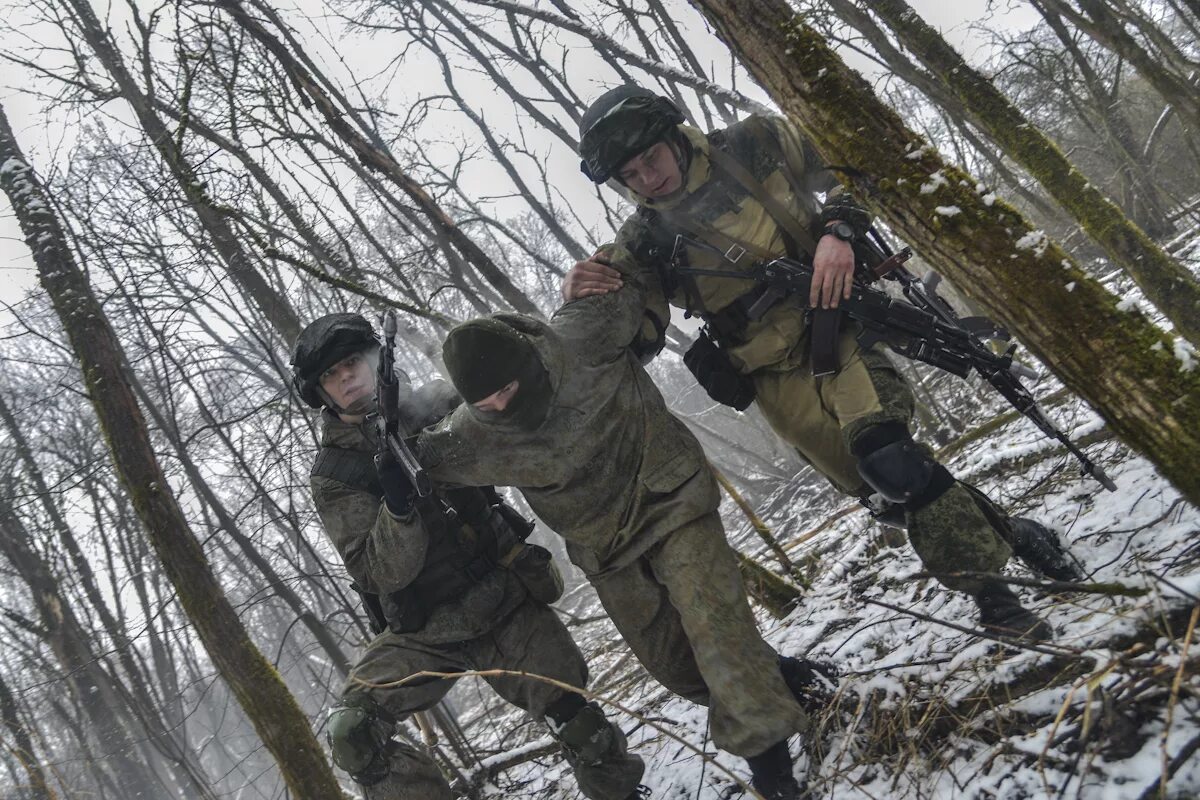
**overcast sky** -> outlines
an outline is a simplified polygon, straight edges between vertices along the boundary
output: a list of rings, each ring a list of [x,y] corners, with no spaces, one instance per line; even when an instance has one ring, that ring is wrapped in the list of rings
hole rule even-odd
[[[972,61],[979,61],[988,54],[982,39],[971,31],[971,26],[983,18],[994,5],[988,27],[1025,27],[1033,24],[1037,14],[1027,3],[990,0],[909,0],[919,13],[936,26]],[[25,153],[42,172],[52,153],[61,152],[64,131],[55,131],[42,124],[38,101],[20,91],[31,79],[12,66],[0,61],[0,96]],[[0,192],[0,304],[16,302],[36,281],[30,253],[23,240],[6,198]],[[6,18],[15,23],[20,20],[21,3],[8,0]],[[21,47],[21,43],[13,43],[10,38],[0,38],[0,46],[7,48]],[[863,60],[851,57],[851,62],[862,69]],[[322,5],[311,0],[301,0],[300,5]]]

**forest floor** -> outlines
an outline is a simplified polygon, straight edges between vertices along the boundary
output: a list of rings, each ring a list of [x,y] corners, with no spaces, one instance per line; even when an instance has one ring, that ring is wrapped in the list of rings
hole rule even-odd
[[[978,421],[994,420],[941,451],[954,474],[980,487],[1014,515],[1034,517],[1059,531],[1094,582],[1117,584],[1128,594],[1056,593],[1016,585],[1027,605],[1054,624],[1056,640],[1036,650],[1006,647],[973,633],[977,617],[971,600],[919,575],[922,567],[909,545],[890,540],[859,506],[801,476],[762,505],[763,516],[809,584],[799,605],[781,620],[759,612],[766,639],[780,652],[830,662],[840,671],[834,701],[805,742],[792,738],[798,773],[806,772],[815,798],[1195,798],[1200,791],[1200,643],[1194,642],[1200,603],[1200,511],[1183,500],[1152,466],[1117,442],[1094,414],[1048,378],[1036,387],[1054,421],[1103,465],[1119,488],[1112,494],[1079,473],[1074,460],[1022,418],[1007,419],[987,386],[979,388]],[[711,800],[750,797],[731,777],[748,778],[742,760],[717,751],[707,737],[705,710],[667,693],[639,667],[586,588],[567,599],[573,633],[590,659],[593,689],[637,715],[611,709],[647,765],[646,781],[657,798]],[[476,683],[465,683],[454,693],[468,736],[480,754],[495,753],[467,774],[481,785],[477,796],[548,800],[580,797],[566,766],[555,753],[489,775],[487,766],[551,744],[544,731]],[[723,510],[733,545],[778,569],[740,513],[728,503]],[[1006,572],[1017,579],[1035,577],[1014,560]],[[1138,298],[1127,286],[1113,286],[1127,297]]]

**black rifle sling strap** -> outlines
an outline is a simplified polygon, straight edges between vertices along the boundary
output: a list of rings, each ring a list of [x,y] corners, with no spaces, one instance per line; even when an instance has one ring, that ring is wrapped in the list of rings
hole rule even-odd
[[[714,166],[735,180],[754,196],[776,223],[791,258],[799,258],[798,246],[814,258],[817,244],[812,236],[780,202],[739,162],[727,153],[714,147],[709,154]],[[840,368],[837,350],[842,314],[836,309],[819,309],[813,309],[810,338],[810,351],[814,376],[833,374]]]

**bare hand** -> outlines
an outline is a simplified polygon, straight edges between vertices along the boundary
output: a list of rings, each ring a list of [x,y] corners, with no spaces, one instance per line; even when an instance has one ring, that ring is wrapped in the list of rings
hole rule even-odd
[[[565,302],[618,290],[622,287],[621,272],[607,265],[608,251],[600,250],[588,260],[578,262],[567,272],[562,285],[562,297]]]
[[[826,235],[819,239],[813,261],[813,273],[809,301],[809,306],[813,308],[837,308],[841,299],[850,299],[855,265],[853,249],[849,243],[831,235]]]

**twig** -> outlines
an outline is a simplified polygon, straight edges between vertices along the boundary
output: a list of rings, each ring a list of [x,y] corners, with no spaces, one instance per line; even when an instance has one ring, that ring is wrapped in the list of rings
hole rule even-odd
[[[759,792],[705,752],[665,727],[623,705],[596,692],[545,676],[524,671],[497,669],[483,670],[469,670],[457,672],[420,671],[398,680],[382,683],[375,683],[352,677],[352,682],[369,689],[384,689],[395,688],[423,678],[432,678],[452,680],[467,677],[514,677],[536,680],[561,689],[579,694],[590,700],[598,701],[648,725],[711,763],[752,797],[758,800],[766,800]]]
[[[928,615],[881,601],[865,599],[866,603],[878,606],[922,620],[948,627],[966,634],[999,642],[1009,646],[1053,656],[1074,655],[1081,655],[1079,649],[1056,645],[1047,646],[1027,644],[1012,638],[1002,636],[944,621]]]
[[[1188,653],[1200,614],[1200,606],[1195,606],[1192,611],[1181,649],[1179,666],[1172,682],[1161,741],[1162,757],[1162,771],[1160,781],[1161,790],[1164,794],[1171,775],[1167,746],[1183,676],[1188,663]]]
[[[1054,580],[1041,580],[981,571],[960,571],[947,573],[919,572],[903,580],[922,580],[930,578],[940,579],[948,577],[989,580],[1038,589],[1049,592],[1077,592],[1112,596],[1143,597],[1149,593],[1149,589],[1144,587],[1132,587],[1113,582],[1090,582],[1086,583]]]

